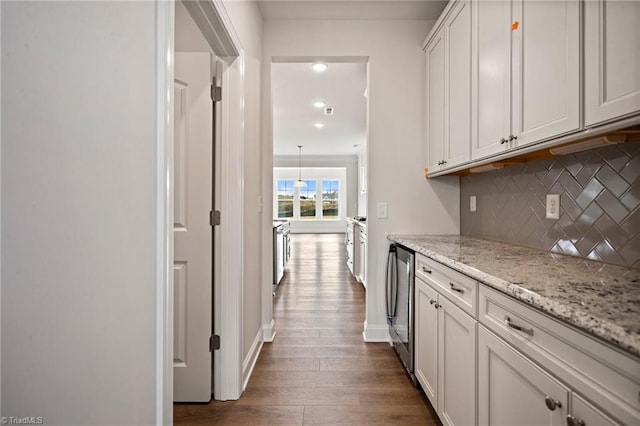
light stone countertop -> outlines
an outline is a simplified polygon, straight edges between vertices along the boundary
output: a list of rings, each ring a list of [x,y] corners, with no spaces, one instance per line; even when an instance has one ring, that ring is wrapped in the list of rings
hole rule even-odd
[[[539,250],[460,235],[388,235],[388,239],[407,247],[554,317],[602,339],[636,356],[640,356],[640,269],[623,267]]]

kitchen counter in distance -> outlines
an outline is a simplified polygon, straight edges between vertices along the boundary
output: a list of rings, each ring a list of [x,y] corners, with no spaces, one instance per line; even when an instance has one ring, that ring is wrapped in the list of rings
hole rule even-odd
[[[624,267],[502,243],[458,235],[389,235],[388,239],[412,249],[430,258],[540,310],[562,321],[600,338],[636,356],[640,356],[640,269]]]

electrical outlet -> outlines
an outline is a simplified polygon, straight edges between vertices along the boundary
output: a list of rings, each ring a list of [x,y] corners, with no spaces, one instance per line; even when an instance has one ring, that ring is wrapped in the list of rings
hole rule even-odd
[[[387,219],[388,217],[388,207],[387,203],[378,203],[377,206],[377,218],[380,219]]]
[[[477,196],[473,195],[471,196],[470,197],[470,205],[469,207],[471,212],[475,212],[476,210],[476,197]]]
[[[560,219],[560,194],[546,194],[546,219]]]

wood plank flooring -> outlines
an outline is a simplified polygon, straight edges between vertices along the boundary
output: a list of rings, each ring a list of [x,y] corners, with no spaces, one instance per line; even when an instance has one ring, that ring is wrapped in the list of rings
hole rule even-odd
[[[215,401],[205,405],[175,404],[174,409],[174,422],[178,425],[201,425],[205,424],[226,425],[258,424],[269,425],[323,425],[349,424],[358,425],[440,425],[437,417],[421,392],[413,387],[393,349],[386,343],[363,343],[362,333],[365,314],[365,295],[363,287],[353,279],[346,266],[344,234],[294,234],[292,238],[292,257],[274,300],[274,315],[277,333],[275,341],[264,345],[246,390],[238,401],[224,402]]]

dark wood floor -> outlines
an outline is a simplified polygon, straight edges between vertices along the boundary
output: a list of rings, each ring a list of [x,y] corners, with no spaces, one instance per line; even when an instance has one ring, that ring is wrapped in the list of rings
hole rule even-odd
[[[352,278],[347,268],[343,234],[292,235],[292,257],[274,300],[274,315],[277,333],[274,342],[265,344],[244,394],[237,402],[213,402],[207,405],[178,405],[174,407],[176,424],[192,425],[201,424],[231,425],[252,424],[286,425],[339,424],[430,425],[439,424],[434,413],[422,394],[412,386],[392,348],[386,343],[363,343],[362,333],[365,314],[364,288]]]

